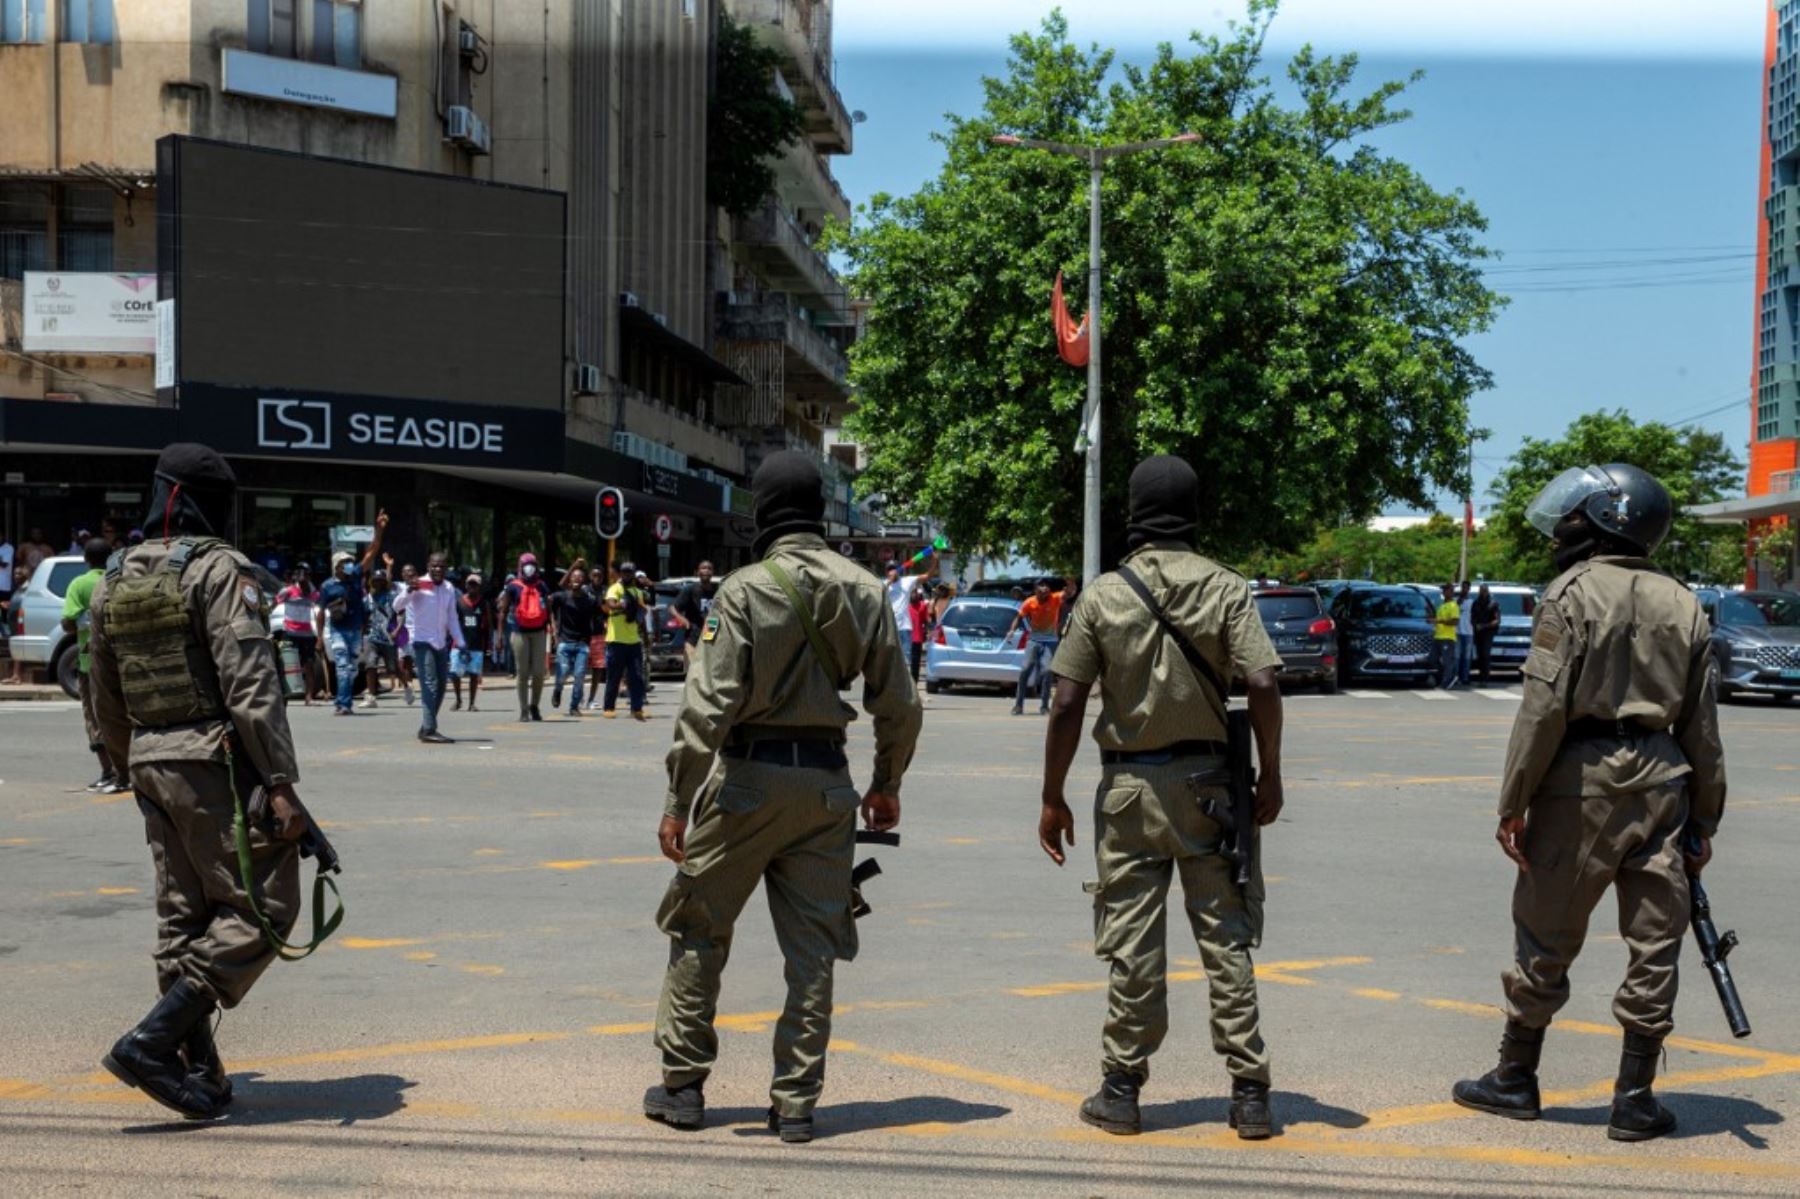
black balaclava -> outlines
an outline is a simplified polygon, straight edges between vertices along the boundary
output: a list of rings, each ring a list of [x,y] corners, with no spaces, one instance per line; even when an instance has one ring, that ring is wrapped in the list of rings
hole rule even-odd
[[[1565,516],[1555,524],[1552,536],[1552,554],[1558,573],[1565,572],[1582,561],[1598,555],[1641,557],[1640,549],[1625,542],[1607,535],[1593,524],[1584,513],[1577,511]]]
[[[1128,547],[1134,550],[1151,541],[1170,540],[1192,543],[1196,530],[1199,501],[1199,483],[1196,473],[1186,462],[1173,456],[1159,455],[1144,460],[1132,472],[1129,483]]]
[[[779,451],[766,458],[754,474],[751,485],[755,494],[754,519],[757,530],[752,549],[760,558],[776,538],[795,533],[823,534],[824,497],[822,476],[818,464],[810,457],[797,451]]]
[[[164,449],[157,462],[147,519],[152,534],[166,539],[178,533],[227,537],[237,485],[235,474],[223,457],[209,447],[196,443],[172,443]]]

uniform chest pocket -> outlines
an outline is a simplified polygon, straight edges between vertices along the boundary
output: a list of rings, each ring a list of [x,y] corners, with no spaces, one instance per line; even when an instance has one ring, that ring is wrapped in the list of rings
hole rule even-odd
[[[830,811],[838,813],[854,812],[860,804],[862,796],[854,787],[841,786],[826,789],[823,793],[824,803]]]
[[[756,811],[763,803],[766,795],[759,789],[733,783],[726,783],[721,787],[716,800],[719,807],[727,813],[738,815],[746,814]]]

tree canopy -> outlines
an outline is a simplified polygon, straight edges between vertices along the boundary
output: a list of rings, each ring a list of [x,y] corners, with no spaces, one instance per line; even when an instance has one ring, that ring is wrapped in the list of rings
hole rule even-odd
[[[1489,524],[1492,535],[1506,543],[1509,554],[1527,570],[1532,580],[1549,579],[1554,573],[1546,538],[1524,520],[1526,508],[1544,486],[1566,468],[1621,462],[1633,464],[1655,475],[1669,490],[1679,511],[1687,506],[1723,500],[1740,484],[1743,469],[1721,435],[1692,427],[1676,427],[1656,422],[1637,423],[1624,409],[1591,412],[1576,418],[1556,440],[1526,439],[1489,489],[1496,502]],[[1741,580],[1744,565],[1742,529],[1735,525],[1706,525],[1678,515],[1671,533],[1653,560],[1678,577],[1720,582]]]
[[[1439,489],[1463,490],[1470,397],[1490,380],[1460,340],[1489,326],[1500,300],[1481,283],[1483,217],[1465,197],[1434,190],[1412,167],[1380,152],[1366,139],[1409,116],[1394,105],[1406,83],[1355,86],[1356,58],[1298,53],[1286,69],[1299,100],[1284,106],[1263,70],[1263,43],[1277,0],[1248,0],[1247,18],[1220,35],[1194,33],[1184,53],[1165,43],[1147,66],[1116,65],[1112,52],[1073,45],[1059,11],[1037,33],[1014,36],[1006,76],[986,79],[982,112],[949,118],[942,173],[910,197],[877,196],[835,241],[870,312],[851,362],[859,406],[851,426],[870,454],[869,482],[896,505],[938,517],[955,544],[1056,562],[1080,561],[1082,461],[1074,452],[1086,375],[1061,363],[1054,348],[1048,296],[1058,269],[1070,280],[1070,308],[1081,312],[1087,259],[1087,163],[1074,158],[989,144],[997,133],[1081,143],[1129,142],[1194,131],[1202,142],[1111,160],[1104,179],[1104,502],[1107,561],[1122,550],[1127,474],[1145,453],[1175,452],[1195,465],[1203,484],[1202,544],[1220,556],[1299,541],[1320,526],[1364,519],[1392,501],[1422,505]]]
[[[781,56],[757,41],[750,28],[719,13],[714,83],[709,109],[707,153],[708,201],[739,217],[754,211],[774,187],[774,171],[768,161],[797,139],[804,130],[803,114],[797,104],[774,91],[773,81]]]
[[[1247,574],[1259,569],[1287,583],[1304,584],[1335,578],[1370,579],[1386,583],[1441,583],[1456,580],[1461,560],[1462,522],[1440,512],[1421,524],[1393,531],[1378,531],[1359,524],[1324,529],[1295,549],[1252,557],[1245,565]],[[1472,581],[1535,581],[1535,564],[1522,565],[1512,556],[1511,545],[1483,530],[1470,539],[1468,574]]]

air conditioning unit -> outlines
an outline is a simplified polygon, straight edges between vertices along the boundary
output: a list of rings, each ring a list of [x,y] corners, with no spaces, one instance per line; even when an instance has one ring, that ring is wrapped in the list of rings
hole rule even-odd
[[[476,57],[480,52],[480,39],[474,28],[463,22],[459,28],[458,37],[458,52],[463,57]]]
[[[622,307],[630,309],[642,309],[642,304],[639,298],[632,291],[625,291],[620,294],[620,302]]]
[[[576,394],[587,395],[599,394],[601,387],[601,373],[598,365],[582,363],[577,365],[575,369],[573,390]]]
[[[487,155],[490,151],[490,133],[485,123],[469,106],[449,106],[445,115],[446,133],[445,140],[461,146],[472,154]]]

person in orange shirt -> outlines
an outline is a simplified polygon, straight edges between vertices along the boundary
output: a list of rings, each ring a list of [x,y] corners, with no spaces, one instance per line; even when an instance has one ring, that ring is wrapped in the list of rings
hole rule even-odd
[[[1050,580],[1041,578],[1035,583],[1034,594],[1023,601],[1002,643],[1009,644],[1013,635],[1023,623],[1027,628],[1028,638],[1024,646],[1026,657],[1019,676],[1012,715],[1022,715],[1024,700],[1035,680],[1040,696],[1040,716],[1047,712],[1052,689],[1050,662],[1057,646],[1063,596],[1051,592]]]

